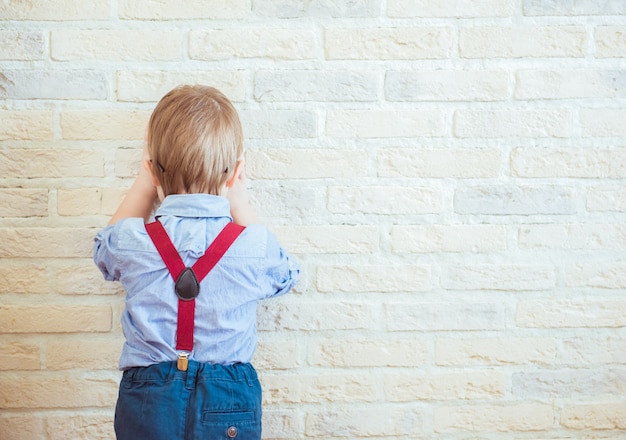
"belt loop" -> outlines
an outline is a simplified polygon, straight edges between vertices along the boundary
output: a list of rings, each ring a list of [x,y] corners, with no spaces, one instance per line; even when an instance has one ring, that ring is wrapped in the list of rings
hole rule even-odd
[[[186,373],[186,381],[185,385],[188,390],[191,390],[195,388],[196,379],[198,372],[198,362],[192,361],[190,360],[188,363],[188,367]]]

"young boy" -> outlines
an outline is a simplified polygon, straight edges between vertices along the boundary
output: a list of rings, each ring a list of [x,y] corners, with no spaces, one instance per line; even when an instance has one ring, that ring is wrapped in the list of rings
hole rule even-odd
[[[147,127],[142,166],[135,181],[107,227],[95,237],[94,260],[106,279],[121,281],[126,291],[125,307],[121,320],[126,341],[123,348],[119,366],[123,373],[115,415],[115,430],[118,439],[239,439],[252,440],[261,438],[261,388],[254,368],[250,363],[256,347],[256,306],[258,300],[286,293],[297,283],[299,266],[280,245],[272,234],[259,224],[249,201],[245,184],[242,130],[238,115],[229,100],[216,89],[202,86],[184,86],[170,91],[157,105]],[[161,203],[155,214],[155,221],[146,225],[157,197]]]

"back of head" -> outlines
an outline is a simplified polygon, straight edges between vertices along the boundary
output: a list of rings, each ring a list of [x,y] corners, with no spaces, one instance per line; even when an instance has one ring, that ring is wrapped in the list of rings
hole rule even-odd
[[[180,86],[166,94],[157,105],[150,118],[147,137],[148,150],[153,166],[153,172],[160,182],[164,195],[191,193],[205,193],[219,195],[221,189],[235,168],[237,160],[243,154],[243,137],[241,124],[236,111],[232,104],[221,92],[210,86]]]

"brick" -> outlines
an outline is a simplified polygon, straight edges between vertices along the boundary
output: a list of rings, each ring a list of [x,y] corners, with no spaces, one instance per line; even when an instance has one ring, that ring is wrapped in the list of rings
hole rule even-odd
[[[564,69],[560,70],[521,70],[516,73],[516,81],[514,98],[522,100],[571,99],[621,98],[626,97],[626,73],[619,70],[577,70]]]
[[[554,186],[550,185],[536,186],[525,185],[521,186],[500,185],[471,186],[458,188],[454,195],[454,208],[456,213],[463,214],[517,215],[555,214],[556,215],[573,214],[577,213],[577,195],[574,188],[566,186]]]
[[[16,2],[4,2],[0,3],[0,17],[7,20],[59,21],[90,20],[103,20],[109,18],[109,1],[104,1],[91,4],[86,3],[80,0],[57,0],[53,2],[41,2],[30,0]]]
[[[45,50],[45,42],[43,32],[26,31],[16,30],[0,30],[0,41],[7,42],[11,42],[11,44],[4,44],[0,45],[0,60],[28,61],[41,60],[44,58]]]
[[[305,110],[244,110],[239,113],[245,137],[249,139],[283,139],[306,138],[316,138],[318,129],[318,121],[317,116],[313,111]]]
[[[324,37],[324,44],[326,59],[331,60],[408,60],[431,59],[445,59],[451,57],[453,38],[452,29],[447,27],[399,27],[393,28],[326,29]]]
[[[460,29],[459,40],[459,51],[461,58],[535,58],[558,57],[580,58],[585,56],[585,49],[587,36],[584,26],[527,26],[525,27],[468,27]]]
[[[379,250],[379,231],[377,226],[366,226],[330,225],[328,226],[310,226],[276,227],[271,228],[279,236],[281,244],[292,252],[298,254],[332,254],[336,253],[347,254],[366,254],[373,253]]]
[[[421,303],[388,303],[384,305],[386,327],[388,331],[425,331],[430,332],[434,331],[483,330],[502,330],[505,326],[505,319],[504,308],[502,304],[486,303],[448,303],[444,302],[432,303],[425,302]]]
[[[40,189],[36,188],[32,189],[24,188],[0,188],[0,217],[44,217],[48,215],[48,199],[49,195],[47,189]]]
[[[339,303],[330,302],[322,303],[313,303],[291,304],[274,302],[268,305],[264,304],[259,305],[258,320],[258,330],[272,332],[288,330],[304,330],[308,331],[331,330],[342,330],[371,328],[374,318],[374,308],[366,304],[345,302]]]
[[[401,291],[406,292],[421,292],[432,289],[431,270],[430,265],[391,265],[382,264],[378,265],[317,266],[317,287],[320,292],[374,292],[389,293]]]
[[[276,340],[272,339],[266,334],[261,334],[254,358],[253,363],[258,371],[269,370],[284,370],[294,368],[301,366],[300,357],[300,344],[294,340]]]
[[[599,26],[595,28],[594,36],[595,46],[595,57],[600,58],[623,58],[626,54],[626,27],[622,26]]]
[[[170,61],[182,60],[182,35],[181,31],[157,30],[103,29],[58,29],[51,31],[50,44],[51,58],[55,61],[94,60],[117,61]]]
[[[118,14],[121,19],[136,20],[166,20],[189,19],[241,19],[245,17],[247,12],[247,2],[244,0],[232,0],[225,2],[218,0],[160,0],[156,1],[144,0],[120,0],[118,7]]]
[[[574,301],[538,300],[520,302],[517,307],[516,323],[519,327],[538,328],[572,328],[623,327],[626,323],[626,302],[613,300],[601,301],[597,300]]]
[[[102,439],[114,440],[114,433],[112,428],[113,424],[113,414],[102,415],[89,413],[89,414],[74,414],[68,415],[50,415],[46,417],[46,432],[49,440],[62,440],[70,438],[77,440],[85,440]]]
[[[556,356],[557,348],[554,340],[550,338],[534,337],[499,337],[497,338],[455,339],[436,339],[435,344],[435,364],[446,366],[495,366],[535,364],[548,365],[553,364]]]
[[[500,176],[502,167],[502,154],[499,149],[491,148],[438,148],[434,149],[426,148],[391,148],[381,150],[377,157],[379,177],[423,177],[442,178],[446,177],[461,178],[491,178]]]
[[[593,186],[587,189],[587,210],[591,211],[614,212],[626,212],[626,186],[611,186],[605,185],[603,186]]]
[[[513,176],[534,178],[543,177],[605,178],[621,178],[626,176],[626,148],[515,148],[511,154],[511,171]]]
[[[120,283],[106,281],[100,272],[93,263],[88,265],[73,265],[59,270],[56,277],[56,285],[58,293],[66,295],[109,295],[124,294],[124,289]]]
[[[581,366],[590,367],[598,365],[615,364],[626,364],[626,338],[618,336],[589,335],[585,336],[568,337],[562,340],[558,351],[557,362],[561,365],[576,367],[580,368]]]
[[[583,109],[579,110],[581,133],[582,137],[590,138],[607,137],[622,137],[626,135],[626,127],[623,123],[626,113],[626,109],[607,109],[596,108],[592,109]]]
[[[39,415],[30,413],[18,414],[9,413],[0,417],[0,431],[3,435],[3,440],[40,440],[45,437],[43,422],[42,418]]]
[[[379,79],[380,74],[373,72],[343,71],[314,71],[308,70],[302,71],[298,70],[280,71],[273,70],[257,72],[254,83],[254,96],[257,101],[264,102],[309,102],[313,101],[332,102],[366,102],[376,101],[378,97]]]
[[[460,431],[481,432],[518,432],[541,431],[552,429],[554,416],[552,405],[539,403],[504,403],[504,404],[460,406],[440,406],[435,409],[433,421],[435,432],[440,433]]]
[[[69,370],[78,369],[101,370],[116,370],[123,343],[122,338],[95,338],[91,335],[86,338],[57,338],[46,343],[46,369],[51,370]]]
[[[359,367],[414,367],[425,364],[427,347],[424,342],[411,339],[395,339],[389,340],[377,339],[373,340],[355,339],[344,339],[333,338],[320,341],[310,341],[308,349],[308,363],[313,366],[342,368]]]
[[[116,177],[124,177],[133,178],[138,175],[139,170],[142,165],[141,160],[142,150],[138,149],[120,148],[115,151],[115,173]],[[110,203],[114,203],[115,201],[116,195],[112,193]]]
[[[441,277],[441,284],[445,289],[454,290],[484,290],[517,291],[549,290],[555,287],[556,281],[555,269],[549,265],[513,264],[470,264],[461,266],[453,266],[443,270]]]
[[[52,112],[48,111],[30,110],[0,110],[0,141],[9,140],[28,140],[32,141],[41,140],[53,140],[52,121]]]
[[[315,186],[305,187],[296,187],[292,185],[282,185],[278,188],[272,187],[262,187],[256,186],[250,189],[250,194],[251,200],[263,222],[269,223],[271,221],[281,217],[293,219],[294,218],[312,218],[318,215],[320,211],[325,209],[326,203],[326,197]],[[247,167],[250,167],[250,162],[247,158]],[[297,238],[289,238],[294,242]],[[292,236],[287,232],[287,237]],[[246,174],[250,175],[249,169]]]
[[[102,198],[101,203],[101,212],[102,214],[111,216],[115,213],[121,202],[125,196],[129,188],[125,187],[123,188],[101,188],[101,195]]]
[[[278,375],[264,374],[261,379],[263,389],[264,405],[342,402],[372,402],[376,400],[376,387],[369,375],[354,373],[309,375],[299,373],[295,374],[282,374]]]
[[[32,370],[38,370],[42,368],[41,357],[41,349],[39,344],[34,342],[11,340],[7,341],[3,340],[0,344],[0,371],[8,371],[15,370],[19,371]]]
[[[102,190],[99,188],[77,188],[75,189],[59,189],[57,192],[57,210],[59,215],[68,216],[93,215],[101,213],[101,206]]]
[[[246,173],[253,179],[306,179],[327,178],[360,177],[367,175],[369,164],[367,151],[348,149],[306,149],[279,149],[249,150],[246,154]]]
[[[5,409],[20,409],[53,408],[66,409],[86,407],[109,407],[113,405],[117,397],[118,385],[116,380],[84,377],[74,375],[65,377],[53,376],[46,374],[32,375],[0,379],[0,406]]]
[[[142,111],[127,111],[126,110],[95,110],[65,111],[61,113],[61,125],[62,135],[64,139],[76,140],[115,140],[119,139],[130,140],[142,140],[144,136],[144,130],[148,122],[150,116],[150,112]]]
[[[508,99],[511,95],[509,83],[511,75],[505,71],[467,70],[430,70],[428,71],[387,71],[385,79],[385,97],[390,101],[498,101]]]
[[[490,252],[507,249],[507,235],[505,226],[487,225],[408,225],[406,226],[393,226],[391,230],[391,244],[393,252],[404,253],[415,252],[420,253],[443,252]]]
[[[507,387],[507,379],[503,373],[493,371],[483,372],[468,371],[460,373],[448,373],[432,374],[420,372],[415,372],[404,374],[391,374],[385,377],[384,386],[385,396],[388,401],[395,402],[413,402],[417,400],[435,400],[439,401],[446,400],[474,400],[500,398],[505,395]]]
[[[48,269],[46,265],[24,263],[18,262],[3,261],[0,267],[0,293],[15,293],[20,294],[33,293],[37,293],[41,294],[50,292]]]
[[[502,109],[498,110],[458,110],[454,113],[453,124],[454,135],[461,138],[470,138],[474,137],[483,138],[515,137],[542,138],[564,138],[572,135],[572,114],[570,110],[557,109],[553,110],[513,110]]]
[[[540,225],[525,225],[520,228],[518,238],[519,246],[524,249],[564,249],[571,250],[626,249],[626,226],[622,224],[554,224],[548,225],[542,224]]]
[[[591,370],[578,368],[573,370],[542,370],[538,371],[513,373],[511,377],[511,393],[517,397],[531,399],[545,399],[562,398],[573,399],[585,396],[591,398],[600,395],[604,396],[611,395],[621,395],[621,391],[626,384],[626,372],[601,368]]]
[[[435,109],[421,110],[331,110],[327,112],[326,125],[326,135],[337,138],[396,138],[429,137],[443,137],[447,132],[444,111]]]
[[[319,50],[318,37],[314,29],[300,28],[286,29],[274,27],[268,28],[243,28],[239,27],[232,29],[191,30],[189,36],[189,55],[191,59],[211,61],[218,60],[245,59],[259,58],[274,60],[302,60],[315,59]]]
[[[412,17],[431,18],[444,18],[448,17],[461,18],[486,17],[507,17],[516,15],[517,11],[517,5],[515,0],[491,0],[478,2],[470,0],[446,0],[435,2],[431,2],[427,0],[387,0],[387,15],[394,18],[408,18]]]
[[[567,429],[584,430],[622,430],[626,429],[626,406],[623,402],[607,403],[600,402],[591,404],[571,405],[565,406],[561,411],[560,424]]]
[[[589,287],[605,289],[622,289],[626,287],[626,262],[609,260],[605,262],[599,262],[589,261],[575,264],[567,268],[565,275],[566,285],[570,287]]]
[[[216,88],[226,95],[232,102],[240,102],[246,99],[246,83],[248,79],[248,73],[240,71],[137,71],[124,70],[117,72],[117,100],[125,102],[155,102],[160,100],[164,95],[175,87],[185,84],[199,84],[208,85]]]
[[[55,306],[51,305],[45,306],[19,306],[1,305],[0,310],[0,333],[51,333],[106,332],[111,331],[112,311],[110,306]]]
[[[618,1],[600,2],[593,0],[546,1],[542,0],[523,0],[523,9],[524,15],[533,16],[561,16],[614,15],[621,15],[626,14],[626,4]]]
[[[337,213],[357,213],[390,214],[418,214],[437,213],[442,210],[442,195],[439,189],[424,187],[415,187],[411,188],[401,187],[386,187],[382,186],[358,187],[330,187],[328,194],[328,210]]]
[[[104,173],[104,159],[101,151],[52,149],[48,150],[34,149],[8,149],[0,151],[0,173],[3,177],[26,178],[57,178],[80,177],[102,177]]]
[[[413,407],[374,404],[366,406],[351,405],[351,407],[327,408],[307,412],[305,434],[310,437],[319,437],[327,439],[334,438],[358,438],[379,437],[383,438],[394,437],[417,438],[423,435],[425,427],[425,416],[422,409]]]
[[[296,438],[304,429],[298,413],[292,410],[276,410],[264,408],[262,418],[263,435],[269,439],[284,439],[288,440]]]
[[[291,18],[355,18],[378,17],[381,0],[367,0],[356,2],[350,0],[326,1],[292,0],[256,0],[253,4],[253,12],[257,15],[262,17]]]
[[[0,89],[0,95],[10,99],[43,99],[66,100],[103,100],[107,98],[108,90],[108,78],[104,73],[87,70],[7,70],[3,72],[7,80],[4,94]]]
[[[4,243],[0,250],[0,258],[91,258],[93,249],[93,238],[96,232],[92,229],[76,228],[25,228],[0,228],[0,242]]]

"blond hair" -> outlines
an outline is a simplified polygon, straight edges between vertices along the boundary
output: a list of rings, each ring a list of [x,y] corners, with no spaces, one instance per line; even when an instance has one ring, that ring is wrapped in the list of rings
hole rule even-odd
[[[222,188],[234,170],[238,159],[243,154],[243,136],[241,124],[237,113],[231,102],[223,94],[213,87],[196,85],[178,87],[169,92],[159,101],[150,118],[147,135],[148,152],[152,163],[153,172],[161,185],[164,195],[187,193],[205,193],[219,195]]]

